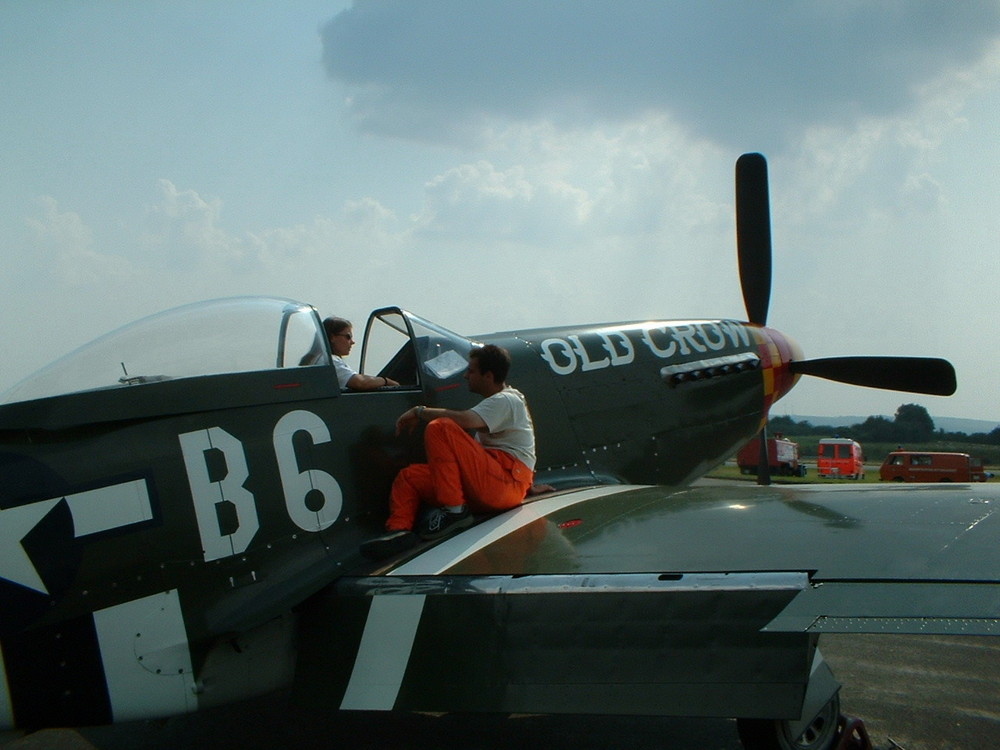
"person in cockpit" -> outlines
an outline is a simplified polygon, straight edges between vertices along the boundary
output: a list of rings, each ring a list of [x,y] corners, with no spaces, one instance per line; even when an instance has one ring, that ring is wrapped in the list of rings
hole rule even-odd
[[[358,391],[374,390],[386,386],[395,386],[400,384],[396,381],[382,376],[372,376],[359,373],[349,366],[342,358],[349,355],[354,344],[352,323],[345,319],[331,316],[323,320],[323,326],[330,345],[333,363],[340,388]]]

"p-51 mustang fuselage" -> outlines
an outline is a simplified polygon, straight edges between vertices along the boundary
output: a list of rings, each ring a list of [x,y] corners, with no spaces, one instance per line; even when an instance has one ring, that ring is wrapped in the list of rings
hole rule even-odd
[[[464,408],[476,402],[463,381],[467,353],[475,342],[500,344],[513,355],[511,381],[527,394],[538,436],[538,480],[562,488],[608,483],[684,483],[725,458],[759,428],[766,404],[791,383],[783,369],[792,349],[775,331],[735,321],[649,322],[505,333],[466,339],[394,307],[373,313],[365,338],[366,369],[399,381],[399,387],[364,393],[339,392],[316,311],[286,300],[248,299],[188,307],[110,336],[42,372],[9,395],[14,399],[81,383],[87,390],[10,402],[0,408],[0,530],[3,534],[0,631],[9,694],[0,703],[4,724],[82,724],[182,711],[242,692],[256,693],[286,680],[293,665],[270,659],[272,678],[236,688],[230,673],[242,669],[236,650],[219,642],[275,621],[315,591],[361,564],[357,544],[380,528],[394,471],[420,456],[419,440],[394,437],[394,420],[414,403]],[[186,376],[200,355],[207,370],[258,355],[268,369]],[[372,370],[380,346],[391,355]],[[240,331],[228,341],[218,339],[224,331]],[[166,370],[148,370],[157,359]]]

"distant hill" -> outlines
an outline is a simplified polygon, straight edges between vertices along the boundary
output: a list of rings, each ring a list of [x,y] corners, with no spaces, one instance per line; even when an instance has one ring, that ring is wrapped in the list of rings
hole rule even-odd
[[[989,420],[953,418],[945,417],[935,417],[931,415],[936,429],[941,429],[947,432],[959,432],[967,434],[984,433],[989,433],[1000,425],[1000,422]],[[836,416],[782,415],[772,414],[772,416],[787,416],[797,422],[805,421],[815,426],[822,425],[827,425],[835,427],[844,427],[865,422],[868,416]],[[891,420],[893,415],[884,415]]]

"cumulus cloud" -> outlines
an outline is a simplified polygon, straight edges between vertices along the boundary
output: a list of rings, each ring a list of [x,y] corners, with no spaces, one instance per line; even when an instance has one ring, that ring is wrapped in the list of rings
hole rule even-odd
[[[716,198],[706,198],[706,191],[720,186],[705,184],[699,172],[706,164],[720,167],[719,178],[728,180],[731,167],[728,154],[687,140],[666,118],[652,118],[605,128],[563,131],[548,124],[530,123],[513,124],[495,136],[488,156],[443,171],[425,184],[425,203],[413,227],[413,235],[447,241],[507,241],[538,246],[576,246],[591,241],[606,242],[698,230],[707,225],[717,226],[721,215],[731,224],[729,209]]]
[[[217,261],[239,267],[246,254],[246,242],[226,232],[220,225],[222,202],[217,199],[206,199],[193,190],[179,190],[170,180],[162,179],[158,183],[158,201],[148,206],[145,221],[144,245],[148,260],[154,265],[160,267],[191,265],[198,262]]]
[[[35,239],[40,246],[55,250],[78,250],[89,246],[92,241],[92,231],[83,221],[79,214],[72,212],[61,212],[55,199],[49,196],[43,196],[38,200],[42,213],[42,218],[28,217],[26,221],[33,231]]]
[[[522,165],[501,171],[489,162],[482,160],[476,163],[460,165],[433,179],[425,188],[426,202],[415,233],[431,237],[446,237],[451,240],[491,238],[533,243],[538,240],[540,233],[545,232],[550,240],[558,238],[552,236],[575,237],[587,214],[589,200],[585,191],[559,180],[533,180]]]
[[[93,246],[93,231],[83,220],[79,214],[71,211],[61,211],[56,200],[48,195],[39,199],[41,215],[28,217],[25,221],[31,232],[31,260],[39,267],[46,268],[54,275],[56,283],[61,286],[85,286],[106,280],[126,277],[130,272],[130,264],[120,256],[98,252]]]
[[[312,222],[237,232],[227,229],[223,220],[223,205],[220,199],[203,197],[195,190],[178,188],[170,180],[160,179],[157,200],[146,207],[141,238],[143,266],[155,270],[188,272],[194,268],[216,275],[239,274],[241,284],[252,278],[274,278],[274,274],[307,272],[310,267],[339,265],[359,270],[368,265],[376,265],[399,241],[400,228],[393,212],[372,198],[351,199],[331,216],[317,216]]]
[[[440,289],[443,315],[452,314],[453,296],[476,288],[484,310],[501,309],[508,322],[531,326],[565,323],[582,317],[566,308],[567,303],[587,308],[586,317],[596,319],[662,316],[671,310],[705,314],[742,315],[735,271],[734,223],[731,204],[733,164],[730,155],[708,145],[685,140],[668,118],[654,118],[601,129],[562,130],[549,124],[529,123],[513,124],[496,137],[489,155],[443,171],[426,183],[422,210],[408,221],[401,245],[407,248],[399,263],[420,265],[433,256],[446,270],[447,289]],[[505,270],[498,278],[517,280],[517,303],[511,304],[510,289],[504,282],[483,283],[483,264],[500,264]],[[424,295],[419,301],[422,310],[436,301]],[[498,324],[487,319],[477,326],[485,330]],[[721,299],[723,306],[708,304]]]
[[[911,106],[922,83],[943,70],[966,66],[979,57],[1000,31],[1000,7],[995,3],[810,3],[782,2],[720,5],[649,0],[520,0],[487,4],[442,0],[433,3],[361,2],[333,18],[323,29],[324,61],[328,75],[348,86],[351,112],[363,129],[408,138],[455,140],[479,133],[487,122],[544,119],[570,122],[631,120],[651,111],[670,114],[692,132],[704,133],[722,143],[761,143],[820,122],[845,125],[863,117],[883,116]]]

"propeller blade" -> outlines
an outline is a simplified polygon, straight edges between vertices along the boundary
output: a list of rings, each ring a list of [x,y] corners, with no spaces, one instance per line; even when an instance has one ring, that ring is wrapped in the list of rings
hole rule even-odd
[[[791,373],[816,376],[840,382],[876,388],[934,395],[949,396],[956,391],[956,376],[953,366],[944,359],[915,357],[867,356],[850,356],[790,362]]]
[[[765,157],[757,152],[741,155],[736,164],[736,220],[739,273],[744,300],[749,322],[761,325],[766,324],[771,287],[772,265],[767,165]]]

